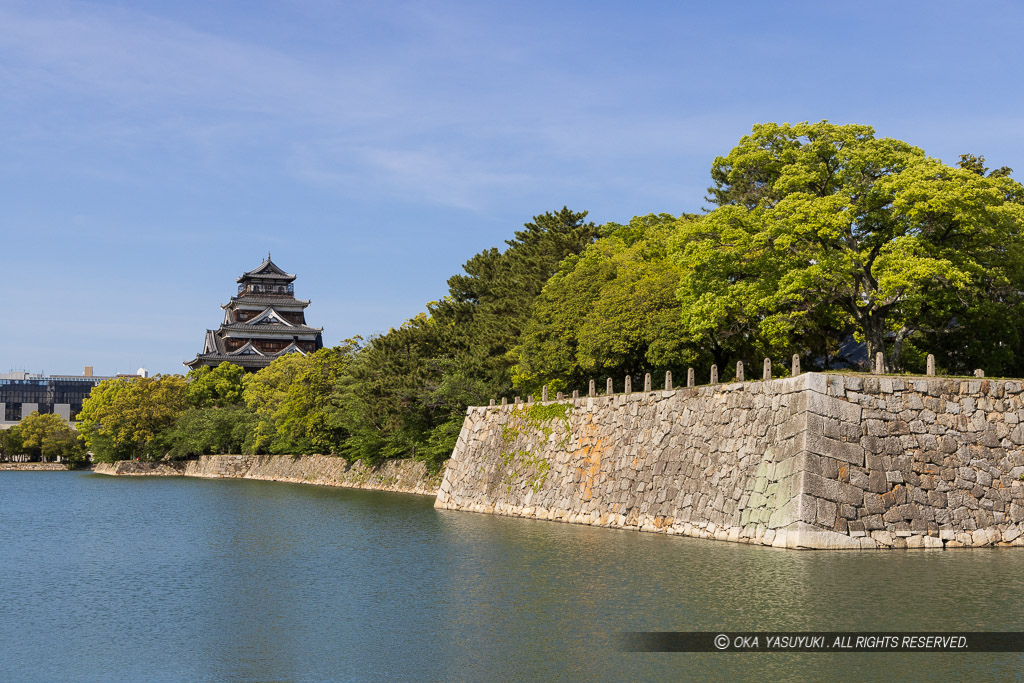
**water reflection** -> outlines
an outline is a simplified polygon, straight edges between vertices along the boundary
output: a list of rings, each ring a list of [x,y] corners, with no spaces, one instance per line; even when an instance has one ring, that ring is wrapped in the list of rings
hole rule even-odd
[[[13,680],[486,680],[686,678],[834,678],[840,672],[852,677],[917,677],[935,670],[945,678],[1017,678],[1021,655],[781,654],[752,655],[625,653],[616,651],[619,632],[649,630],[1024,630],[1022,556],[1018,549],[929,552],[800,552],[432,509],[430,498],[259,482],[109,478],[78,473],[15,473],[0,474],[0,570],[7,579],[0,603],[0,670]]]

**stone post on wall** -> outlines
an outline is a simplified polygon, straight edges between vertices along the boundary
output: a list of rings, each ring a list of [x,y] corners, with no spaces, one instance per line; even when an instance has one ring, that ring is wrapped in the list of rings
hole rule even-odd
[[[933,354],[928,354],[926,362],[926,375],[930,376],[934,376],[936,374],[935,369],[935,358]]]
[[[606,381],[606,395],[611,396],[613,393],[613,380],[610,376]]]
[[[628,394],[631,393],[631,375],[626,375],[624,383],[624,393]]]
[[[718,383],[718,368],[716,364],[711,365],[710,378],[710,384],[714,385]]]
[[[579,397],[579,391],[577,390],[573,390],[572,396],[573,400],[577,400]]]
[[[596,396],[596,389],[595,382],[592,378],[589,382],[589,396],[593,397]]]
[[[644,392],[650,392],[652,389],[652,384],[651,373],[646,373],[644,381]]]
[[[884,356],[883,352],[877,352],[875,356],[875,363],[874,374],[885,374],[885,369]]]
[[[687,377],[687,387],[693,387],[695,384],[695,371],[693,367],[688,368]]]
[[[545,384],[542,388],[542,402],[547,402],[548,400],[548,388]]]
[[[501,401],[501,405],[504,406],[508,405],[507,404],[507,399],[506,397],[502,397]]]
[[[763,374],[762,379],[767,381],[772,379],[772,374],[771,361],[769,358],[765,358],[763,364]]]
[[[974,372],[974,376],[980,378],[984,378],[985,374],[983,370],[981,369],[976,369]]]
[[[671,371],[666,371],[664,390],[668,391],[673,389],[672,380],[672,375]]]
[[[738,361],[736,371],[736,379],[739,383],[744,381],[744,365],[742,361]]]
[[[794,354],[792,358],[792,362],[791,375],[794,376],[801,374],[800,359],[798,354]]]
[[[495,399],[491,398],[488,405],[492,407],[495,406]]]

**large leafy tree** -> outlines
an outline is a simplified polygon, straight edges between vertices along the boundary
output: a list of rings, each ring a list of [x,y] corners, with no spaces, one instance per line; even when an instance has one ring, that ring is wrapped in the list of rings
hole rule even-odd
[[[7,429],[0,430],[0,455],[5,459],[9,459],[13,456],[24,454],[23,441],[20,428],[17,424]]]
[[[166,455],[166,445],[156,437],[172,426],[188,405],[186,380],[180,375],[157,375],[152,377],[116,378],[105,380],[93,389],[78,416],[78,428],[96,459],[101,462],[135,458],[152,459]]]
[[[337,390],[337,385],[346,372],[353,357],[354,348],[347,344],[339,347],[325,348],[304,357],[297,373],[287,388],[276,418],[278,433],[289,452],[312,452],[326,454],[339,452],[348,432],[339,414],[341,397]]]
[[[563,258],[581,250],[596,237],[596,225],[586,221],[586,214],[565,209],[537,216],[508,242],[507,250],[489,249],[474,256],[464,266],[464,272],[449,279],[449,296],[427,305],[427,312],[353,347],[351,362],[341,374],[334,403],[345,435],[343,451],[347,456],[372,460],[390,457],[417,457],[436,465],[450,454],[462,424],[466,406],[511,392],[510,368],[513,362],[509,355],[532,311],[534,300]]]
[[[238,405],[243,402],[243,388],[245,373],[241,366],[224,361],[215,368],[204,366],[191,370],[187,375],[188,387],[187,392],[189,403],[197,408]]]
[[[17,426],[22,450],[31,457],[54,461],[59,459],[72,467],[84,461],[85,450],[83,444],[73,429],[58,415],[33,412],[22,420]]]
[[[252,441],[255,419],[243,404],[244,370],[239,366],[227,362],[223,362],[215,368],[204,366],[191,370],[186,377],[187,384],[186,395],[188,408],[175,419],[173,424],[156,438],[161,448],[170,458],[182,458],[208,454],[240,453]]]
[[[400,457],[423,458],[432,430],[447,417],[434,394],[440,385],[444,365],[435,322],[423,313],[384,334],[372,338],[365,346],[361,346],[338,384],[338,404],[342,411],[342,424],[348,436],[343,452],[351,457],[373,461],[383,458]]]
[[[559,388],[583,385],[589,377],[608,374],[618,377],[661,371],[682,365],[699,355],[699,349],[683,345],[680,326],[681,307],[676,297],[680,274],[674,261],[667,257],[667,243],[680,221],[694,220],[693,216],[678,218],[665,214],[636,217],[627,225],[609,224],[601,228],[604,235],[580,254],[568,256],[540,294],[514,354],[516,383],[534,392],[543,383]]]
[[[1004,174],[981,175],[974,170],[946,166],[905,142],[876,136],[869,126],[820,124],[759,124],[726,156],[714,160],[709,199],[720,207],[681,231],[675,252],[684,272],[679,293],[689,334],[714,338],[733,353],[751,349],[821,350],[821,344],[851,329],[866,342],[869,355],[887,349],[892,367],[900,369],[905,342],[924,331],[939,335],[951,335],[982,301],[1010,316],[1020,307],[1023,215],[1021,186]]]
[[[576,212],[564,207],[560,210],[536,216],[509,240],[505,252],[491,249],[474,256],[464,266],[465,274],[456,275],[448,280],[450,296],[430,306],[430,314],[437,322],[439,335],[453,362],[448,371],[459,372],[467,381],[462,385],[470,390],[465,398],[478,402],[497,395],[509,394],[512,390],[511,369],[516,360],[509,353],[517,344],[523,328],[532,314],[536,298],[566,257],[580,252],[598,236],[598,226],[586,220],[587,212]]]
[[[255,424],[255,418],[243,404],[200,408],[189,408],[179,415],[172,426],[160,433],[158,439],[167,455],[173,459],[179,459],[210,454],[242,453],[251,442]]]

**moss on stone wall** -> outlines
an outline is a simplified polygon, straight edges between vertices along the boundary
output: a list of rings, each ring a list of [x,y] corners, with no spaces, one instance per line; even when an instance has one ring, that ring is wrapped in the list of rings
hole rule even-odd
[[[530,446],[518,449],[512,448],[519,439],[538,434],[542,435],[545,442],[549,440],[554,433],[555,424],[563,425],[564,436],[556,443],[556,449],[563,449],[568,447],[571,437],[569,422],[572,406],[568,404],[558,403],[545,405],[537,403],[513,410],[507,421],[502,427],[502,438],[506,446],[500,454],[500,458],[506,469],[503,483],[510,492],[516,481],[525,476],[525,484],[536,492],[544,485],[551,467],[550,462],[541,452],[533,452]]]

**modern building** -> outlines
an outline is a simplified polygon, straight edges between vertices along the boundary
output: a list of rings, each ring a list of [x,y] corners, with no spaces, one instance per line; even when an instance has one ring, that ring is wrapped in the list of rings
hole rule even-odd
[[[214,367],[225,361],[238,365],[247,371],[254,372],[269,365],[275,358],[287,353],[311,353],[323,347],[322,329],[306,325],[305,312],[311,301],[295,299],[293,283],[297,276],[285,272],[273,263],[268,252],[267,258],[255,269],[245,273],[236,280],[238,284],[237,295],[221,307],[225,311],[223,322],[217,330],[207,330],[203,351],[192,360],[183,362],[187,367],[194,369],[205,365]]]
[[[57,414],[69,422],[74,422],[92,388],[108,377],[93,375],[93,366],[86,366],[83,375],[55,375],[49,376],[21,371],[14,371],[0,375],[0,428],[9,428],[33,412]]]

